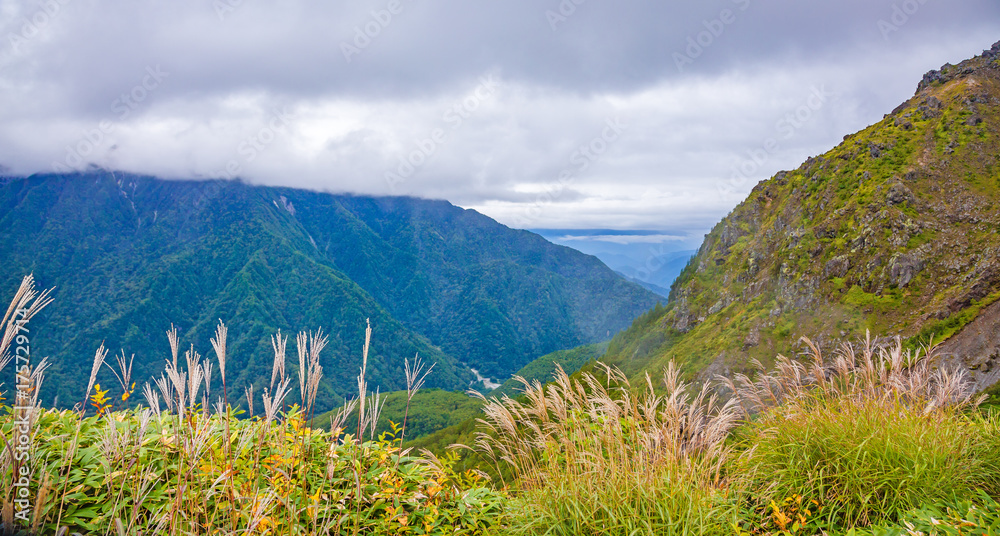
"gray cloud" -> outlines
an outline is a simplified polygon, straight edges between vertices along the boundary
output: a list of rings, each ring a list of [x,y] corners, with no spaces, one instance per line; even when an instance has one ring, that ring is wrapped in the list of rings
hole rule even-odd
[[[719,0],[708,2],[513,0],[506,2],[416,2],[412,0],[318,3],[288,0],[264,4],[241,1],[150,0],[126,3],[103,0],[0,1],[0,163],[22,174],[90,164],[176,178],[239,176],[255,182],[336,191],[445,198],[519,227],[675,229],[702,233],[743,198],[756,182],[834,146],[842,136],[872,123],[911,94],[923,71],[972,56],[1000,38],[1000,5],[988,0],[853,0],[838,2]],[[609,121],[625,125],[612,139],[605,132]],[[823,101],[808,100],[819,89]]]

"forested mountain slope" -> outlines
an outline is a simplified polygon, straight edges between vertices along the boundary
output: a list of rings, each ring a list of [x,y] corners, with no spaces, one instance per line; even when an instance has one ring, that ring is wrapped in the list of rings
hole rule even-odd
[[[505,227],[477,213],[442,202],[403,198],[378,199],[252,186],[234,181],[171,181],[100,171],[79,175],[44,175],[13,179],[0,186],[0,290],[11,294],[22,276],[32,271],[41,286],[56,287],[54,303],[33,323],[33,354],[50,356],[53,365],[43,388],[46,404],[58,393],[61,405],[72,405],[83,394],[95,350],[104,340],[113,353],[120,348],[136,356],[134,376],[140,383],[159,373],[169,353],[164,332],[174,323],[182,335],[182,350],[192,344],[203,355],[212,353],[209,339],[220,318],[230,326],[229,393],[234,400],[252,382],[259,388],[270,378],[273,354],[269,337],[279,329],[290,334],[289,361],[295,361],[294,332],[321,328],[332,337],[322,359],[326,377],[317,405],[326,409],[354,391],[367,317],[374,328],[368,383],[389,391],[403,388],[403,359],[418,354],[426,361],[437,363],[427,385],[451,389],[466,389],[474,378],[469,369],[502,379],[539,355],[607,338],[657,301],[657,296],[621,278],[594,258],[550,243],[535,235]],[[113,381],[109,373],[98,381]]]

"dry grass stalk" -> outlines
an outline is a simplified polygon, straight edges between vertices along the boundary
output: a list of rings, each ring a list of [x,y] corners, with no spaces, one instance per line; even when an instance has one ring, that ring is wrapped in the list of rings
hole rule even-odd
[[[613,368],[605,368],[605,381],[588,372],[574,381],[559,367],[552,383],[546,386],[517,377],[525,402],[506,397],[500,400],[483,398],[485,418],[479,421],[486,429],[477,433],[475,448],[496,464],[509,464],[522,485],[531,488],[543,486],[552,475],[621,474],[638,475],[655,474],[658,468],[683,468],[695,464],[707,464],[716,475],[725,456],[724,439],[739,417],[735,402],[720,403],[707,384],[694,398],[688,394],[688,385],[680,380],[678,367],[671,363],[663,377],[666,395],[657,395],[651,379],[647,378],[647,388],[639,395],[634,394],[625,375]]]
[[[271,337],[272,346],[274,350],[274,357],[270,387],[273,391],[276,381],[279,379],[284,382],[285,376],[286,349],[288,339],[287,335],[283,337],[279,328],[277,335]]]
[[[245,395],[247,399],[248,405],[248,417],[253,417],[254,413],[254,405],[253,384],[251,384],[245,388]]]
[[[204,376],[204,369],[201,360],[201,356],[194,348],[192,343],[189,350],[185,351],[185,358],[187,365],[188,393],[187,398],[190,410],[194,410],[198,400],[198,396]]]
[[[434,363],[424,371],[424,364],[417,353],[412,366],[408,359],[404,359],[404,367],[407,389],[407,400],[399,439],[401,443],[404,441],[408,415],[413,397],[423,386],[427,377],[434,368]]]
[[[358,378],[359,404],[359,410],[357,432],[357,436],[360,440],[364,433],[365,402],[367,395],[366,371],[372,330],[371,329],[370,319],[366,319],[366,325],[365,340],[363,348],[362,364]]]
[[[161,414],[161,407],[159,395],[149,383],[145,383],[143,389],[143,394],[149,408],[158,418]]]
[[[171,328],[167,331],[167,335],[172,357],[172,367],[177,370],[178,364],[179,340],[177,330],[175,326],[171,323]]]
[[[220,319],[219,324],[216,329],[215,335],[210,341],[210,342],[217,357],[221,374],[225,384],[225,380],[227,352],[227,341],[228,329]]]
[[[301,402],[307,418],[311,418],[316,398],[318,394],[319,384],[322,377],[322,367],[319,362],[320,353],[328,343],[328,337],[323,334],[321,328],[314,333],[299,332],[297,339],[297,346],[299,361],[299,368],[298,372]]]
[[[366,407],[366,413],[363,419],[361,428],[362,432],[367,428],[369,432],[369,439],[374,439],[378,421],[387,400],[382,398],[380,393],[380,389],[376,388],[375,394],[370,397],[370,400]]]
[[[285,399],[290,389],[290,379],[286,379],[278,385],[278,386],[272,393],[269,389],[265,388],[263,396],[264,414],[264,420],[268,423],[274,421],[279,411],[282,407]]]
[[[83,403],[81,405],[81,412],[86,411],[86,402],[95,383],[97,375],[105,360],[108,352],[103,343],[96,351],[88,384]]]
[[[737,374],[734,380],[720,378],[735,395],[744,415],[748,416],[787,402],[805,402],[816,397],[849,400],[856,402],[870,401],[882,404],[901,402],[911,405],[923,405],[925,414],[937,408],[974,406],[980,403],[982,399],[973,399],[973,391],[965,370],[950,370],[932,367],[936,347],[932,346],[914,351],[905,350],[899,336],[886,340],[872,340],[870,332],[858,347],[845,343],[837,347],[832,362],[827,363],[819,347],[807,338],[803,338],[809,360],[807,364],[782,356],[778,357],[774,370],[768,374],[760,373],[757,380],[751,380],[747,375]]]
[[[33,275],[28,275],[23,278],[0,324],[3,328],[3,335],[0,339],[0,369],[4,368],[14,357],[9,351],[11,345],[19,331],[24,330],[23,326],[41,310],[52,302],[50,295],[53,289],[48,289],[41,292],[36,291]]]

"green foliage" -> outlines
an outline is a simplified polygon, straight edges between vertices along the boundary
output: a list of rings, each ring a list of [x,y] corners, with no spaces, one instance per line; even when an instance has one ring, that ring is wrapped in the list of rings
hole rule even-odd
[[[744,439],[747,448],[754,447],[753,454],[731,467],[732,474],[746,475],[748,489],[753,490],[758,511],[766,514],[770,503],[791,496],[799,496],[818,501],[817,511],[822,512],[824,524],[845,527],[898,522],[907,511],[922,505],[953,498],[971,498],[977,488],[993,485],[1000,473],[1000,467],[988,464],[993,456],[983,457],[983,430],[992,426],[960,414],[922,414],[923,407],[913,408],[901,404],[888,408],[875,404],[859,404],[844,400],[818,402],[807,411],[774,410],[752,425]]]
[[[936,344],[946,340],[977,318],[982,309],[1000,299],[1000,290],[983,299],[975,302],[969,307],[944,319],[931,321],[925,324],[918,333],[909,339],[908,343],[914,348],[929,345],[932,341]]]
[[[406,416],[405,440],[414,440],[470,419],[479,414],[481,402],[463,393],[445,391],[438,389],[429,389],[416,392],[409,406],[409,412],[407,417],[407,391],[399,391],[386,394],[384,408],[380,415],[375,434],[391,431],[393,422],[401,429]],[[313,427],[330,430],[330,418],[336,415],[336,410],[316,417],[310,422]],[[346,419],[347,424],[357,422],[358,415],[355,409]]]
[[[604,342],[555,352],[539,357],[514,374],[530,382],[537,380],[543,382],[550,380],[556,371],[557,365],[571,375],[582,368],[586,364],[597,359],[604,353],[610,343]],[[521,384],[512,378],[503,383],[500,387],[489,393],[489,397],[515,396]]]
[[[974,499],[966,500],[947,501],[941,504],[931,504],[907,512],[896,527],[878,527],[867,529],[852,529],[847,532],[847,536],[910,536],[916,534],[922,534],[928,536],[993,536],[1000,533],[1000,505],[990,495],[981,492]]]
[[[556,475],[554,481],[542,489],[526,491],[511,503],[509,528],[501,533],[510,535],[599,536],[729,534],[729,528],[736,522],[735,509],[722,490],[706,488],[699,478],[688,474],[663,473],[660,468],[654,468],[649,475],[639,475],[616,472],[576,475]]]
[[[998,382],[985,390],[981,393],[987,397],[982,406],[996,411],[1000,411],[1000,382]]]
[[[865,292],[859,285],[853,285],[844,297],[844,302],[859,308],[876,308],[882,310],[895,308],[899,303],[901,293],[896,289],[889,289],[880,294]]]
[[[109,534],[124,528],[129,534],[234,534],[245,530],[250,534],[480,534],[502,520],[502,496],[491,490],[474,474],[453,471],[454,458],[438,459],[433,464],[401,453],[391,434],[362,445],[349,436],[304,428],[301,413],[294,406],[281,422],[267,422],[257,418],[239,421],[229,416],[193,414],[183,421],[171,414],[153,415],[148,411],[121,411],[83,419],[73,411],[44,411],[38,419],[30,492],[39,530],[55,534],[57,524],[82,533]],[[8,464],[2,486],[6,497],[12,496],[11,468]],[[10,437],[13,418],[7,417],[0,426],[4,434]]]
[[[796,324],[794,319],[788,319],[784,321],[777,324],[773,332],[775,337],[782,338],[786,338],[791,334],[793,329],[795,328]]]

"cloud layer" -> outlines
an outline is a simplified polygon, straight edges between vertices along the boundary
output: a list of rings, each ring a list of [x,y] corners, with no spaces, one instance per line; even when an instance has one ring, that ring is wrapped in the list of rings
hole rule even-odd
[[[103,0],[0,1],[0,163],[16,174],[94,165],[176,178],[239,177],[252,182],[340,192],[444,198],[520,228],[668,229],[702,233],[743,198],[756,182],[833,146],[844,136],[877,120],[911,94],[924,71],[970,57],[1000,39],[1000,4],[987,0],[847,0],[839,2],[736,0],[657,2],[650,0],[515,0],[485,2],[386,0],[318,5],[297,0],[257,3],[240,0],[148,0],[126,3]]]

